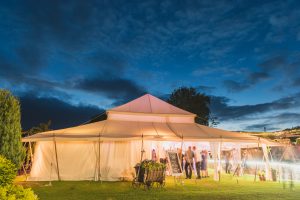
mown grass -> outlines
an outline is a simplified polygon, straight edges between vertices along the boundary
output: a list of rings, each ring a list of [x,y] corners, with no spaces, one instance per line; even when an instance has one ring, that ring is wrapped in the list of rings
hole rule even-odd
[[[138,189],[131,188],[131,182],[105,182],[81,181],[56,181],[52,182],[52,186],[48,186],[49,182],[22,182],[18,181],[16,182],[23,185],[26,187],[31,187],[41,200],[92,200],[100,199],[107,200],[124,199],[128,200],[141,199],[186,199],[191,200],[195,199],[208,200],[248,200],[253,199],[274,200],[278,199],[283,200],[289,199],[294,200],[300,199],[300,184],[296,183],[291,191],[288,182],[286,185],[286,189],[283,188],[283,183],[273,182],[254,182],[252,177],[247,176],[238,179],[229,175],[223,175],[221,182],[214,182],[211,177],[197,181],[195,179],[187,180],[183,179],[183,184],[175,184],[173,177],[167,177],[165,188],[154,188],[147,190],[142,187]]]

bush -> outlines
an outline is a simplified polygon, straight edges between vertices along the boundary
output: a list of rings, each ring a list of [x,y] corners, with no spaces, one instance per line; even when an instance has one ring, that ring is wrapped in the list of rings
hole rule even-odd
[[[0,155],[0,200],[37,200],[38,198],[30,188],[25,189],[21,186],[16,186],[12,184],[16,176],[16,168],[14,164],[11,161]]]
[[[20,168],[23,161],[25,157],[25,150],[22,144],[21,139],[21,123],[20,104],[19,100],[15,97],[9,91],[0,89],[0,154],[4,156],[13,162],[17,168]]]
[[[38,198],[30,188],[25,189],[21,186],[20,186],[8,185],[10,186],[0,187],[0,199],[3,200],[38,200]]]
[[[0,155],[0,187],[6,186],[12,184],[13,181],[16,175],[16,168],[14,164],[11,161]]]

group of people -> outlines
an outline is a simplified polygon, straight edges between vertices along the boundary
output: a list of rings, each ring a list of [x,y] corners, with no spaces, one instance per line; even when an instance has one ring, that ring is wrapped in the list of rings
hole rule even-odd
[[[196,146],[191,147],[190,145],[187,150],[186,149],[185,154],[183,154],[181,149],[178,149],[178,153],[180,158],[181,158],[181,163],[185,170],[186,175],[186,179],[191,179],[193,170],[195,167],[196,173],[196,178],[199,179],[208,177],[207,165],[208,153],[206,150],[201,151],[196,148]]]
[[[178,155],[181,160],[181,165],[184,169],[186,174],[186,179],[191,179],[192,177],[192,171],[195,170],[196,172],[196,178],[199,179],[209,177],[208,174],[207,166],[208,152],[205,150],[200,151],[194,145],[192,148],[190,145],[183,155],[182,149],[178,148],[177,151]],[[153,149],[151,153],[151,159],[152,161],[157,162],[158,160],[157,155],[155,149]],[[160,158],[159,162],[164,163],[166,162],[166,159],[165,159]]]

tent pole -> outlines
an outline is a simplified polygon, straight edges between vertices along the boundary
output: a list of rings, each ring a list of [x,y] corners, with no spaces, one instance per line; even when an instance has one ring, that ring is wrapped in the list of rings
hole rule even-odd
[[[24,168],[24,164],[23,162],[22,167],[25,177],[25,181],[27,181],[27,177],[28,179],[27,174],[25,167]]]
[[[219,183],[221,180],[221,175],[222,167],[221,160],[222,146],[222,135],[220,138],[220,142],[219,157]]]
[[[142,139],[141,152],[141,157],[140,162],[142,162],[144,150],[144,146],[143,133],[142,135]]]
[[[182,147],[183,149],[183,134],[181,138],[182,139],[181,142],[181,152],[180,159],[182,162],[183,156],[182,157],[183,153],[182,154],[183,150]],[[183,170],[182,169],[182,171],[183,171]]]
[[[98,180],[100,180],[102,184],[101,177],[101,136],[103,133],[107,123],[107,121],[106,121],[102,128],[101,132],[99,132],[99,136],[98,147],[99,147],[98,152],[98,159],[99,157],[98,164]]]
[[[25,160],[22,164],[22,168],[26,179],[24,180],[27,181],[27,174],[26,170],[24,166],[25,165],[23,164],[28,162],[27,157],[28,159],[28,151],[26,151],[26,155]],[[23,148],[26,148],[26,141],[23,145]]]
[[[93,143],[95,152],[95,156],[96,160],[95,162],[94,177],[94,181],[97,181],[97,177],[98,163],[98,158],[97,154],[98,156],[97,147],[97,140],[96,142],[94,141]]]
[[[56,143],[55,134],[53,134],[54,138],[53,136],[54,144],[55,152],[56,160],[56,164],[57,170],[58,180],[61,181],[59,169],[58,158],[57,151],[57,147]]]
[[[258,164],[256,163],[255,173],[254,182],[256,182],[257,176]],[[257,142],[258,146],[257,148],[259,151],[259,144],[260,138],[258,138],[258,144]]]
[[[99,133],[99,138],[98,145],[99,149],[98,150],[98,180],[102,181],[101,180],[101,145],[100,147],[101,143],[101,137]]]
[[[31,165],[33,162],[33,153],[31,145],[31,142],[29,140],[29,145],[30,155]]]

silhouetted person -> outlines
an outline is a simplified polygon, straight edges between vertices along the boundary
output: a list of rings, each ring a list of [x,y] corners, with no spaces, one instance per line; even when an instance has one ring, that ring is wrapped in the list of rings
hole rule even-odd
[[[185,158],[186,162],[185,165],[186,179],[191,179],[192,175],[192,166],[194,154],[191,148],[191,146],[189,146],[188,149],[185,154]]]

